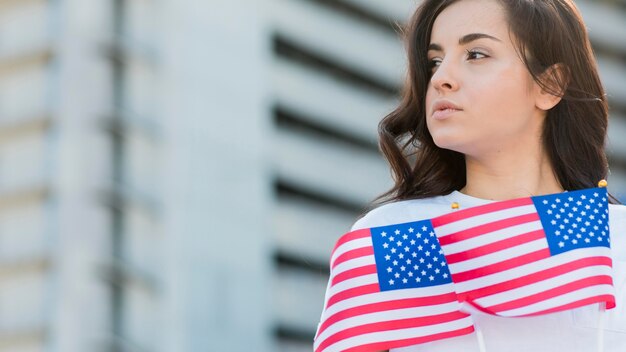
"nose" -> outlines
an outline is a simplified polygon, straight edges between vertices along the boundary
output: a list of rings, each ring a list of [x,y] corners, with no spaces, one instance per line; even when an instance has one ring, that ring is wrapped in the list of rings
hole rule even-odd
[[[457,73],[456,73],[452,63],[444,59],[435,70],[431,78],[431,82],[433,86],[436,90],[440,92],[445,91],[454,91],[458,89],[459,84],[456,78]]]

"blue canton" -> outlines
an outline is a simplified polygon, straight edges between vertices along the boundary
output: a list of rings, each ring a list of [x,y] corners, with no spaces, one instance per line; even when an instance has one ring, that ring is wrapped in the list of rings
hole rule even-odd
[[[380,288],[381,292],[398,289],[414,288],[439,285],[452,282],[450,273],[444,255],[429,219],[421,221],[381,227],[371,228],[371,233]]]
[[[608,194],[606,188],[594,188],[584,190],[567,192],[551,195],[531,197],[539,214],[546,236],[551,254],[553,255],[580,248],[599,246],[610,247],[609,224]]]

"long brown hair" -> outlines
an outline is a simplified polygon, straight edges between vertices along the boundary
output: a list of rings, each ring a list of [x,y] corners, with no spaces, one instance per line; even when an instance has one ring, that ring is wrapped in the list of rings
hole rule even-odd
[[[573,190],[594,187],[598,181],[607,177],[608,165],[605,149],[608,121],[608,109],[606,97],[599,76],[591,45],[580,13],[571,0],[498,0],[505,9],[518,54],[535,81],[543,88],[562,96],[561,101],[549,111],[543,127],[542,142],[558,180],[564,189]],[[408,52],[408,71],[400,105],[379,123],[379,142],[381,150],[390,164],[395,183],[392,189],[377,198],[378,203],[443,195],[462,188],[466,182],[465,158],[463,154],[437,147],[426,125],[426,115],[425,98],[430,76],[427,54],[433,24],[436,18],[445,8],[459,0],[425,0],[413,15],[404,31],[405,46]],[[561,68],[561,74],[545,75],[557,66]]]

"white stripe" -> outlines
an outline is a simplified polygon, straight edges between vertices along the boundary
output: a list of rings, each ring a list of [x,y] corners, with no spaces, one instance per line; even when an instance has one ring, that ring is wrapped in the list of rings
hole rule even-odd
[[[458,242],[453,243],[442,246],[445,254],[449,255],[486,245],[527,233],[543,229],[540,221],[532,221],[532,222],[521,224],[484,234]]]
[[[572,282],[579,279],[602,275],[611,276],[612,271],[611,267],[605,266],[594,266],[581,268],[562,275],[531,284],[522,287],[480,298],[475,301],[480,307],[488,307],[526,297],[546,291]]]
[[[471,317],[467,317],[454,321],[435,325],[420,327],[380,332],[365,334],[342,340],[324,349],[324,352],[340,352],[353,347],[374,343],[389,341],[394,341],[422,337],[464,328],[472,326],[472,322]],[[320,344],[316,344],[316,347]]]
[[[333,296],[346,290],[367,285],[374,284],[378,284],[378,279],[377,274],[371,274],[367,275],[363,275],[340,282],[335,285],[331,286],[329,290],[329,297],[333,297]]]
[[[330,271],[333,278],[340,274],[346,271],[364,266],[375,265],[375,259],[373,255],[364,256],[348,260],[338,265]]]
[[[447,284],[428,287],[424,287],[409,289],[405,289],[386,291],[363,295],[358,296],[340,301],[325,309],[322,315],[322,321],[339,312],[344,310],[368,304],[392,301],[395,300],[407,299],[440,295],[454,292],[454,286],[451,282]]]
[[[497,263],[523,255],[543,249],[548,248],[548,244],[546,238],[542,238],[537,240],[532,241],[499,251],[453,264],[448,264],[449,268],[452,273],[460,273],[478,268],[483,267]]]
[[[604,247],[592,247],[590,248],[582,248],[570,251],[534,262],[520,266],[504,271],[462,282],[456,284],[456,291],[459,293],[465,292],[500,283],[513,279],[549,269],[553,267],[579,259],[589,257],[602,256],[611,257],[610,248]]]
[[[614,290],[612,285],[598,285],[594,286],[588,287],[559,296],[524,307],[498,313],[501,316],[517,316],[531,314],[535,313],[558,306],[569,304],[586,298],[604,294],[613,294]]]
[[[448,313],[459,311],[459,304],[457,301],[448,303],[430,306],[398,309],[365,314],[360,315],[341,320],[329,326],[317,338],[319,341],[324,340],[338,332],[351,328],[377,322],[383,322],[404,319],[411,319]]]
[[[365,247],[372,246],[372,242],[371,237],[367,236],[369,237],[360,238],[346,242],[341,245],[335,249],[335,251],[332,256],[330,262],[332,266],[337,258],[338,257],[347,252],[357,249]]]
[[[509,218],[536,212],[534,204],[533,204],[500,210],[464,219],[440,226],[435,229],[439,236],[443,236],[454,233],[481,225]]]

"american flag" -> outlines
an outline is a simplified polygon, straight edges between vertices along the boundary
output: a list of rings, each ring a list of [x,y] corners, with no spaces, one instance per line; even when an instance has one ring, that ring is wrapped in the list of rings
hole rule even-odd
[[[413,345],[435,340],[467,334],[474,331],[470,315],[459,311],[459,304],[445,259],[429,220],[361,230],[348,233],[339,240],[331,256],[331,276],[321,323],[314,342],[315,352],[348,351],[374,351]]]
[[[465,301],[486,312],[502,316],[530,316],[565,310],[595,303],[606,302],[609,309],[615,306],[614,292],[612,284],[609,227],[608,195],[605,187],[498,202],[462,210],[432,219],[433,225],[446,257],[460,302]]]
[[[457,211],[428,220],[353,231],[339,238],[331,256],[331,275],[321,320],[314,342],[315,352],[346,351],[375,351],[412,345],[472,333],[474,329],[470,315],[459,310],[462,302],[467,302],[486,312],[503,316],[523,316],[544,314],[602,302],[612,309],[615,303],[611,274],[610,242],[608,222],[608,197],[605,187],[497,202]]]

